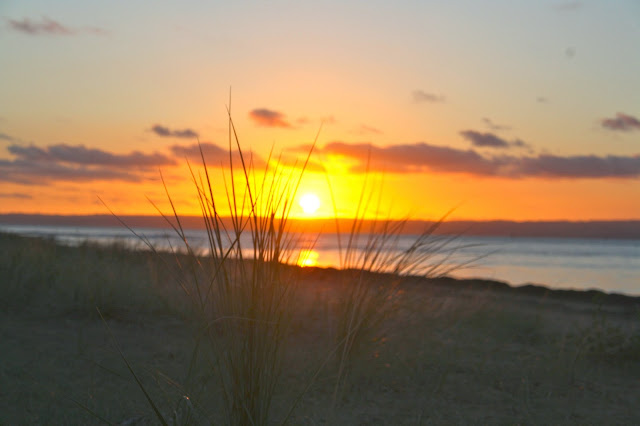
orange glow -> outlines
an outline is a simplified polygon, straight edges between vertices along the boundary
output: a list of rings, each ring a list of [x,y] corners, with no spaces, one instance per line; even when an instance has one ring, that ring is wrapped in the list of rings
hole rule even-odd
[[[312,267],[317,266],[319,257],[319,253],[312,249],[305,249],[301,251],[298,260],[297,265],[303,267]]]
[[[505,219],[522,221],[535,220],[623,220],[637,218],[640,211],[640,189],[638,182],[609,179],[533,179],[480,178],[461,174],[385,174],[371,173],[366,180],[364,174],[344,172],[346,166],[339,158],[322,158],[329,173],[310,171],[304,174],[298,192],[302,196],[315,193],[321,203],[312,215],[305,213],[296,200],[290,216],[297,219],[331,218],[336,215],[342,218],[353,217],[365,182],[382,188],[381,203],[374,197],[364,218],[381,217],[423,219],[429,220],[439,218],[451,208],[456,208],[450,219],[481,220]],[[88,214],[109,214],[108,209],[99,201],[98,196],[118,215],[157,215],[157,211],[147,198],[157,204],[163,212],[170,213],[170,207],[158,172],[150,171],[140,182],[76,181],[29,187],[28,195],[12,199],[5,196],[0,204],[0,213],[28,213],[81,215]],[[180,165],[162,169],[167,187],[180,215],[201,215],[196,193],[187,165]],[[210,173],[214,194],[221,215],[229,215],[221,169],[211,168]],[[9,183],[4,185],[1,192],[5,194],[19,194],[27,192],[23,185]],[[256,179],[260,181],[262,172],[257,172]],[[200,168],[193,166],[197,176]],[[242,176],[238,175],[236,182],[240,182]]]
[[[640,189],[636,182],[622,183],[612,179],[574,181],[533,179],[514,180],[495,178],[480,179],[466,176],[414,174],[394,175],[388,174],[382,182],[383,195],[377,212],[379,217],[385,217],[391,208],[391,218],[433,219],[441,216],[450,209],[455,208],[452,219],[485,220],[501,219],[518,220],[623,220],[636,218],[640,209]],[[0,213],[82,214],[109,214],[107,208],[99,201],[98,196],[118,215],[156,215],[157,211],[146,197],[157,204],[163,212],[170,213],[170,208],[161,182],[156,179],[144,182],[79,182],[57,183],[55,187],[47,186],[29,188],[29,196],[15,199],[4,198],[0,204]],[[332,188],[330,192],[325,174],[309,172],[303,178],[299,191],[302,195],[309,193],[316,194],[322,203],[312,215],[306,214],[297,204],[291,212],[292,219],[334,218],[333,204],[335,200],[338,218],[353,217],[364,183],[364,175],[329,175]],[[193,182],[187,180],[188,169],[177,168],[163,171],[168,189],[180,215],[201,215]],[[228,209],[222,179],[212,174],[214,195],[219,201],[220,215],[228,215]],[[24,188],[16,184],[6,184],[1,191],[10,194],[25,192]],[[368,219],[376,215],[377,199],[371,203]]]

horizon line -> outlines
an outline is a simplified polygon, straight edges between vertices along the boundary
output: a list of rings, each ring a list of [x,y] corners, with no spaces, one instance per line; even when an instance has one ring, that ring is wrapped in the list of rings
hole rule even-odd
[[[449,234],[475,236],[590,238],[640,239],[640,219],[612,220],[558,220],[520,221],[508,219],[491,219],[487,220],[459,219],[445,220],[438,224],[440,220],[418,219],[364,219],[363,224],[369,224],[391,222],[405,222],[402,234],[420,234],[429,226],[437,225],[435,234]],[[158,215],[129,215],[95,214],[74,215],[29,213],[0,213],[0,224],[10,225],[45,226],[78,226],[123,227],[123,222],[132,227],[171,228],[167,220],[175,220],[173,216],[165,217]],[[334,233],[336,229],[336,218],[325,217],[321,218],[289,218],[288,221],[295,225],[305,225],[303,232],[320,233]],[[185,229],[205,229],[201,215],[181,215],[180,219]],[[352,222],[355,218],[338,218],[338,227]],[[223,216],[223,220],[230,219]]]

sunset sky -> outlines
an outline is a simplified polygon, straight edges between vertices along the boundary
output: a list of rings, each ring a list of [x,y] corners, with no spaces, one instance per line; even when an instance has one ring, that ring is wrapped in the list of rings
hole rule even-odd
[[[318,142],[298,195],[316,194],[321,204],[313,214],[296,205],[293,216],[330,216],[333,212],[326,178],[331,182],[340,216],[351,214],[366,175],[385,190],[381,209],[395,217],[436,218],[455,206],[455,219],[563,220],[640,219],[640,4],[637,0],[595,1],[278,1],[260,2],[238,1],[72,1],[0,0],[0,213],[106,214],[101,198],[118,214],[154,214],[148,198],[166,207],[159,169],[182,213],[198,213],[186,160],[198,163],[197,139],[202,143],[210,165],[216,168],[228,159],[228,101],[242,147],[261,168],[272,150],[288,168],[304,156],[319,130]],[[216,176],[216,191],[224,184]]]

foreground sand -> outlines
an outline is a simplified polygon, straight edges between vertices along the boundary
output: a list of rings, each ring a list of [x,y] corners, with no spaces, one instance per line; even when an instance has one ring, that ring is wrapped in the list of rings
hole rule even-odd
[[[336,367],[329,361],[295,409],[290,424],[392,424],[640,424],[640,299],[592,292],[561,292],[532,287],[514,289],[500,282],[411,279],[402,282],[398,301],[382,332],[361,348],[334,412],[330,411]],[[102,424],[97,415],[114,424],[155,424],[153,414],[109,338],[105,325],[92,311],[70,302],[63,310],[41,300],[21,299],[13,281],[29,273],[19,259],[29,260],[36,247],[40,254],[52,246],[10,239],[13,260],[2,263],[2,286],[14,289],[4,293],[0,322],[0,424]],[[178,311],[153,305],[137,306],[102,297],[97,302],[109,301],[107,322],[127,356],[165,412],[179,419],[183,406],[178,391],[193,349],[192,329]],[[272,413],[276,422],[309,382],[331,347],[332,308],[342,293],[335,284],[343,272],[311,268],[304,271],[281,384],[275,395]],[[94,263],[108,255],[87,247],[80,249],[55,248],[52,261],[68,266],[71,258],[76,262],[70,273],[75,277],[84,273],[79,259]],[[220,419],[219,386],[204,369],[198,401],[210,420]],[[147,257],[112,254],[108,262],[131,262],[149,266]],[[72,278],[43,274],[59,286]],[[371,276],[374,286],[389,281],[389,276]],[[119,281],[137,271],[133,266],[115,277]],[[48,287],[51,295],[62,294],[67,290]],[[82,305],[91,302],[75,293]]]

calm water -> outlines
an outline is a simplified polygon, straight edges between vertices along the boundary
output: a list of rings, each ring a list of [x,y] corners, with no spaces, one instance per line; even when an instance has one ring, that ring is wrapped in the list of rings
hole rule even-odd
[[[633,295],[640,295],[640,240],[532,238],[478,237],[468,236],[454,241],[448,247],[453,250],[453,256],[446,261],[451,265],[472,261],[467,267],[455,271],[449,275],[462,278],[474,277],[501,280],[516,285],[528,283],[541,284],[554,288],[599,289],[609,292],[618,292]],[[86,240],[104,243],[118,241],[135,246],[144,247],[143,243],[127,229],[107,227],[66,227],[0,225],[0,230],[35,236],[51,236],[64,244],[77,244]],[[313,244],[312,250],[303,253],[308,263],[320,266],[339,266],[339,253],[336,235],[330,234],[319,235],[300,235],[300,249],[308,248]],[[181,247],[181,243],[169,229],[136,228],[136,232],[146,237],[157,248]],[[206,250],[206,234],[199,230],[190,230],[187,235],[191,244]],[[398,242],[398,250],[408,247],[416,237],[402,236]]]

